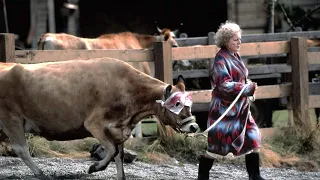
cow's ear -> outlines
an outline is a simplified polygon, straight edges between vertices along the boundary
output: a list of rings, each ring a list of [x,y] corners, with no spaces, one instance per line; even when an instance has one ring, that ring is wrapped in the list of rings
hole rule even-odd
[[[185,80],[186,82],[185,78],[181,75],[179,75],[177,79],[177,83],[181,83],[185,84]]]
[[[165,90],[164,95],[166,100],[171,94],[172,86],[172,85],[168,85]]]
[[[166,31],[164,34],[164,41],[168,41],[168,40],[171,36],[170,32]]]

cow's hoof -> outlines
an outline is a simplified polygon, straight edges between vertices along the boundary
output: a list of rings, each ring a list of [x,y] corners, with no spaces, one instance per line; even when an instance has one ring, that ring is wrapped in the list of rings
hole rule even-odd
[[[88,174],[90,174],[94,172],[97,172],[98,171],[96,167],[98,166],[98,163],[95,163],[89,167]]]
[[[41,180],[53,180],[53,178],[50,178],[52,177],[46,175],[41,171],[38,172],[40,173],[35,174],[35,178]]]

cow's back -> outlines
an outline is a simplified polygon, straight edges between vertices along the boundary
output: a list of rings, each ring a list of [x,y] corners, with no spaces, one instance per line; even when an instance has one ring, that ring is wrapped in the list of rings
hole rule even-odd
[[[41,36],[38,41],[38,50],[64,50],[83,49],[88,49],[88,46],[85,40],[84,42],[83,39],[75,36],[63,33],[46,33]]]

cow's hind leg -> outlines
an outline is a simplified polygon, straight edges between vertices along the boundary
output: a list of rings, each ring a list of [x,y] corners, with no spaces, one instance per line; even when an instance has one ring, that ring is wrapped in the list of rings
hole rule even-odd
[[[12,148],[16,154],[16,155],[20,157],[23,161],[31,170],[37,178],[44,179],[49,179],[44,174],[33,161],[29,152],[28,147],[26,141],[23,125],[23,120],[18,116],[11,114],[5,114],[5,111],[0,110],[1,112],[0,117],[2,124],[3,131],[9,138]]]
[[[121,177],[121,179],[125,179],[124,169],[123,167],[124,153],[124,149],[123,144],[119,144],[121,145],[118,145],[118,154],[116,155],[114,159],[115,159],[115,161],[117,169],[117,174],[118,178]]]

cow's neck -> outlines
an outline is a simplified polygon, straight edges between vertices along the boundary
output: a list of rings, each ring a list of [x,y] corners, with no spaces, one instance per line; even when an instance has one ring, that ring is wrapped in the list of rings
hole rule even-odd
[[[158,40],[158,36],[149,35],[135,34],[136,37],[143,49],[144,48],[151,48],[153,47],[153,43]]]
[[[134,101],[137,111],[137,113],[134,121],[136,122],[136,123],[142,119],[152,115],[156,115],[158,111],[161,106],[162,105],[156,102],[158,100],[163,100],[164,98],[164,91],[168,84],[162,82],[154,78],[148,80],[147,81],[143,80],[138,80],[133,86],[137,88],[136,94],[134,94]]]

